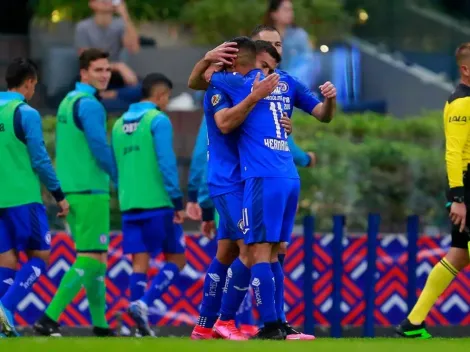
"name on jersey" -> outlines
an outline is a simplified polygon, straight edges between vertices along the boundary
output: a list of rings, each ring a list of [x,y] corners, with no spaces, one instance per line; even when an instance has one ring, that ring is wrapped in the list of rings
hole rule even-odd
[[[462,124],[466,124],[468,117],[466,116],[450,116],[448,120],[449,123],[455,123]]]
[[[282,140],[267,138],[265,138],[264,141],[264,145],[269,148],[273,150],[284,151],[289,152],[290,150],[288,145],[287,140]]]
[[[131,123],[124,123],[122,127],[124,132],[128,134],[130,134],[136,131],[138,127],[139,123],[140,122],[135,122]]]

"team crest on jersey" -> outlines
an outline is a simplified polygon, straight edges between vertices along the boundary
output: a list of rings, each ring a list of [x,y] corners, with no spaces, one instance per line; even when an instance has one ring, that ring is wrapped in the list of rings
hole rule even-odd
[[[277,88],[279,88],[280,92],[281,93],[283,94],[288,92],[289,91],[289,87],[287,83],[283,81],[280,81]]]
[[[212,105],[214,106],[218,104],[219,103],[221,99],[221,95],[220,94],[216,94],[212,96],[211,101]]]

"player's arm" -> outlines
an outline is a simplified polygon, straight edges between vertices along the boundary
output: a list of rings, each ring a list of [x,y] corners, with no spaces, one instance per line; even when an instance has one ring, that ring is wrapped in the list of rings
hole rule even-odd
[[[329,123],[333,118],[336,108],[336,88],[329,82],[327,82],[321,86],[322,94],[324,95],[325,99],[323,103],[320,102],[308,88],[297,79],[294,80],[296,92],[294,100],[294,106],[300,109],[324,123]]]
[[[274,73],[259,82],[260,75],[258,74],[254,82],[252,91],[239,103],[233,107],[222,109],[215,109],[216,111],[214,116],[217,126],[223,134],[229,133],[240,126],[254,107],[258,101],[268,96],[277,86],[279,82],[279,75]],[[211,80],[217,88],[218,83],[217,78]],[[213,76],[217,76],[218,74]]]
[[[315,161],[313,156],[312,153],[308,153],[304,151],[298,146],[296,144],[292,136],[293,135],[289,135],[287,141],[294,160],[294,163],[298,166],[305,167],[309,167],[313,166]]]
[[[209,86],[208,80],[205,77],[206,71],[211,70],[212,66],[212,72],[216,72],[216,67],[210,65],[220,63],[228,65],[231,65],[231,60],[237,57],[236,56],[235,53],[239,51],[236,47],[236,43],[231,42],[227,42],[220,45],[214,49],[206,53],[203,59],[200,60],[194,67],[192,71],[188,80],[188,87],[194,90],[206,90]]]
[[[93,99],[87,98],[82,98],[79,102],[77,118],[78,126],[83,131],[92,155],[101,169],[105,171],[110,177],[113,182],[117,184],[117,174],[114,162],[111,148],[107,141],[106,124],[106,113],[102,106],[98,102]]]
[[[57,202],[61,202],[66,198],[61,188],[55,172],[50,158],[46,149],[43,137],[41,117],[36,110],[26,105],[22,105],[15,114],[14,123],[15,134],[26,143],[27,148],[33,170],[37,173],[40,179]]]
[[[151,131],[153,136],[154,148],[157,160],[163,179],[165,189],[172,201],[174,207],[177,212],[183,210],[182,194],[179,183],[179,179],[176,156],[173,147],[173,129],[170,119],[165,115],[161,114],[152,121]]]

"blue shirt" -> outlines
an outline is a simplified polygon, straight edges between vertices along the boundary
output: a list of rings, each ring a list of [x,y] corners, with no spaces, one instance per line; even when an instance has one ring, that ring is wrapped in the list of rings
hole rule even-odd
[[[114,166],[111,148],[108,143],[107,136],[106,125],[107,115],[103,105],[96,100],[88,97],[85,97],[78,100],[74,107],[74,120],[77,127],[83,131],[92,155],[101,169],[109,175],[114,183],[116,183],[116,170]],[[84,92],[93,95],[97,95],[97,90],[93,87],[85,83],[77,82],[75,87],[75,91],[80,92]]]
[[[156,160],[162,174],[165,189],[172,200],[175,210],[183,210],[182,193],[179,184],[179,180],[176,155],[173,148],[173,130],[171,122],[167,114],[161,113],[157,118],[153,119],[151,126],[151,131],[153,138],[154,148]],[[123,116],[124,122],[138,122],[149,110],[158,109],[156,105],[148,101],[144,101],[135,104],[131,104],[128,111]],[[138,215],[129,213],[128,217],[145,216],[152,214],[155,210],[141,211]],[[113,160],[115,166],[115,157]]]
[[[281,85],[276,88],[272,94],[257,103],[244,122],[240,127],[240,135],[238,145],[240,157],[240,167],[242,179],[257,177],[268,177],[299,178],[287,140],[287,133],[280,123],[283,111],[284,90]],[[227,94],[235,105],[239,103],[250,94],[256,76],[261,70],[255,69],[244,76],[237,73],[217,72],[213,76],[210,83]],[[265,78],[261,74],[261,79]]]
[[[14,115],[14,122],[13,120],[15,134],[20,141],[25,143],[29,154],[32,168],[38,175],[40,180],[53,195],[57,199],[56,193],[60,190],[60,184],[58,180],[50,158],[48,154],[44,143],[41,118],[39,112],[25,103],[19,106]],[[20,93],[7,91],[9,92],[0,92],[0,107],[14,100],[25,100],[24,96]]]
[[[191,202],[198,202],[198,193],[204,171],[207,166],[207,126],[205,116],[203,116],[196,139],[195,144],[193,151],[189,172],[188,185],[188,200]],[[206,176],[203,177],[206,179]]]
[[[207,129],[207,141],[208,149],[207,158],[208,162],[207,167],[207,181],[209,192],[211,197],[231,192],[241,187],[240,165],[238,148],[239,132],[240,131],[236,130],[228,134],[223,134],[216,125],[215,114],[221,110],[232,106],[230,99],[221,91],[210,85],[205,94],[204,103],[204,111],[206,119]]]

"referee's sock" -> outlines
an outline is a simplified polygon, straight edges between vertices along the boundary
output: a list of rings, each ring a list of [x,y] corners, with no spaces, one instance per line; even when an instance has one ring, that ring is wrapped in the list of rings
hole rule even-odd
[[[0,267],[0,299],[13,284],[16,273],[16,270],[10,269],[11,268]]]
[[[440,262],[436,264],[429,275],[424,288],[417,302],[408,317],[409,321],[414,325],[420,325],[426,318],[433,305],[434,305],[438,298],[450,284],[458,273],[458,270],[451,265],[444,257]]]

